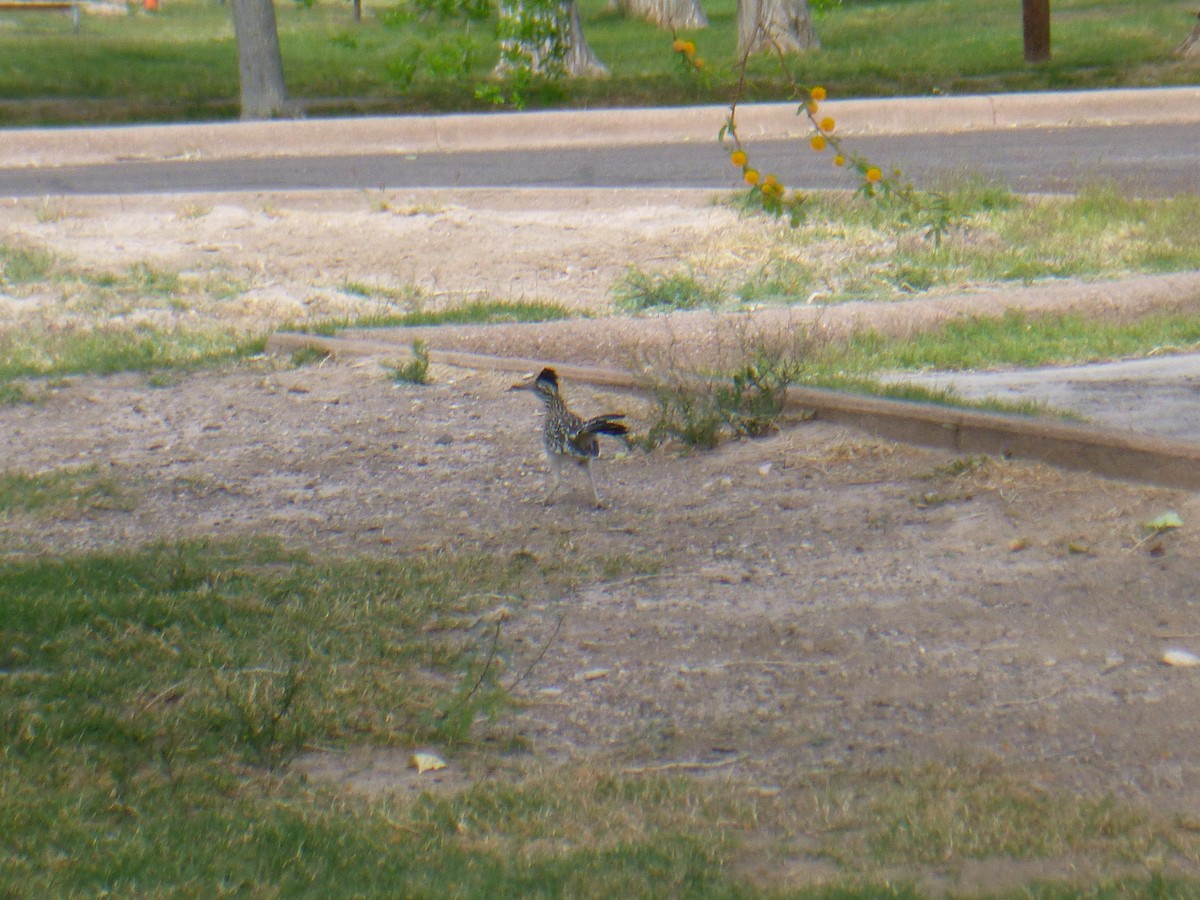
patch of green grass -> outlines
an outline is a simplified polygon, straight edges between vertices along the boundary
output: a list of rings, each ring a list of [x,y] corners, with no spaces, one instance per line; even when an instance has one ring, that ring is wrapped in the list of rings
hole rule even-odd
[[[817,19],[823,49],[787,60],[799,84],[826,84],[832,97],[915,95],[1195,83],[1196,63],[1171,59],[1170,52],[1192,26],[1176,0],[1155,0],[1099,7],[1091,0],[1061,0],[1054,8],[1054,54],[1051,62],[1030,68],[1022,58],[1020,25],[1005,0],[896,0],[838,5]],[[17,102],[0,104],[0,120],[7,124],[237,116],[237,56],[227,7],[180,0],[151,15],[87,16],[82,40],[56,17],[3,16],[0,46],[0,95]],[[362,22],[354,23],[346,6],[332,3],[286,4],[276,11],[288,91],[316,113],[461,110],[488,108],[475,92],[496,64],[495,17],[479,20],[441,16],[434,11],[389,2],[367,9]],[[712,0],[704,5],[711,27],[683,35],[696,41],[710,77],[697,79],[680,69],[668,33],[612,13],[606,0],[581,0],[580,12],[589,45],[611,69],[611,77],[533,86],[530,104],[583,107],[728,102],[736,63],[736,5],[734,0]],[[751,60],[744,100],[778,100],[789,96],[789,82],[769,53]],[[66,57],[75,63],[66,70],[56,63]]]
[[[577,314],[565,307],[551,302],[529,301],[516,302],[483,300],[432,311],[419,310],[401,313],[371,314],[354,317],[333,318],[284,326],[284,330],[298,330],[306,333],[329,335],[348,328],[397,327],[411,327],[465,324],[492,324],[553,321],[569,318]]]
[[[96,271],[70,266],[62,266],[58,278],[64,282],[97,289],[101,292],[101,303],[110,302],[112,298],[133,298],[143,306],[147,300],[169,300],[172,307],[186,309],[189,302],[201,297],[226,298],[245,288],[218,275],[194,276],[163,268],[146,261],[139,261],[119,271],[104,270]]]
[[[1079,796],[1070,798],[1033,789],[1009,775],[982,769],[930,765],[913,772],[877,795],[869,813],[876,819],[874,833],[869,840],[871,854],[881,862],[940,863],[949,858],[978,859],[996,856],[1015,858],[1054,858],[1112,840],[1129,844],[1118,852],[1129,860],[1144,857],[1155,839],[1144,818],[1110,797],[1090,798]]]
[[[610,580],[656,574],[662,570],[662,560],[655,556],[644,553],[616,553],[599,558],[596,562],[595,576],[605,580]]]
[[[836,796],[838,811],[830,825],[846,827],[846,841],[826,847],[828,853],[848,864],[865,856],[879,865],[945,866],[956,861],[999,857],[1013,859],[1051,859],[1090,854],[1127,863],[1150,858],[1192,857],[1200,847],[1195,837],[1176,827],[1169,817],[1157,817],[1106,796],[1093,797],[1039,788],[995,762],[930,762],[901,771],[849,772],[835,774],[816,789],[826,800]],[[819,795],[800,802],[820,802]]]
[[[774,303],[791,303],[802,302],[814,293],[818,285],[817,270],[812,264],[802,260],[776,256],[760,267],[758,271],[737,290],[736,296],[742,303],[752,306]]]
[[[56,262],[55,257],[50,252],[17,244],[0,242],[0,284],[15,285],[45,280],[54,269]]]
[[[890,199],[874,202],[855,196],[816,192],[809,197],[806,217],[796,228],[782,234],[767,260],[736,292],[745,303],[900,299],[937,288],[958,289],[992,283],[1027,282],[1047,278],[1111,278],[1138,272],[1188,271],[1200,267],[1200,236],[1190,224],[1200,217],[1200,198],[1144,199],[1129,197],[1111,186],[1094,185],[1074,197],[1017,197],[1005,189],[968,181],[936,193],[916,194],[912,204]]]
[[[1033,402],[966,401],[951,390],[880,380],[880,376],[892,372],[931,370],[972,370],[1002,367],[1032,367],[1100,361],[1172,351],[1190,351],[1200,344],[1200,315],[1156,313],[1125,321],[1110,321],[1073,313],[1036,315],[1012,310],[999,317],[975,316],[950,320],[942,326],[901,338],[873,331],[858,332],[844,339],[813,342],[797,361],[792,382],[906,400],[1029,415],[1068,415]]]
[[[824,859],[870,883],[873,878],[920,883],[955,876],[972,860],[994,860],[1001,872],[1006,862],[1025,860],[1062,861],[1064,870],[1166,872],[1186,870],[1195,862],[1200,840],[1170,816],[1124,803],[1109,796],[1090,796],[1042,786],[998,760],[927,761],[899,767],[834,770],[783,788],[780,795],[758,805],[759,826],[767,833],[793,835],[772,846],[771,856],[786,858],[795,840],[806,857]],[[1200,885],[1194,878],[1173,880],[1163,874],[1143,874],[1119,881],[1083,877],[1073,882],[1008,887],[1012,896],[1123,896],[1118,889],[1157,884],[1174,884],[1191,897]]]
[[[0,406],[8,406],[22,404],[35,403],[39,401],[40,397],[23,384],[14,382],[0,382]]]
[[[835,390],[910,402],[1027,416],[1047,416],[1065,419],[1078,419],[1074,413],[1057,409],[1036,401],[1027,400],[1017,401],[1002,400],[993,398],[969,399],[963,397],[951,388],[934,388],[917,384],[881,380],[867,375],[851,375],[835,373],[808,374],[797,381],[806,386]]]
[[[976,273],[992,280],[1026,280],[1047,276],[1060,277],[1113,275],[1140,272],[1175,271],[1200,267],[1200,237],[1190,225],[1200,213],[1200,198],[1181,196],[1168,200],[1131,198],[1112,186],[1098,185],[1083,190],[1077,197],[1028,200],[1015,208],[993,217],[988,231],[963,230],[961,239],[950,243],[948,264],[963,263],[968,274]],[[991,252],[969,252],[971,242],[985,241],[997,243]]]
[[[450,709],[462,699],[457,686],[479,677],[484,634],[469,629],[476,603],[467,597],[478,584],[509,586],[521,567],[479,559],[408,561],[365,559],[323,561],[268,542],[195,542],[159,545],[131,552],[7,563],[1,567],[6,594],[5,639],[0,665],[8,674],[0,683],[15,741],[10,752],[26,759],[51,759],[59,748],[73,745],[93,753],[132,752],[151,765],[159,752],[183,759],[235,758],[277,764],[306,742],[368,739],[384,743],[419,740],[457,741],[464,738]],[[495,693],[487,684],[467,701],[480,711]]]
[[[634,312],[683,310],[714,307],[720,304],[723,298],[722,292],[705,284],[695,276],[681,273],[655,274],[646,273],[639,270],[630,270],[611,288],[615,306],[621,310]]]
[[[458,832],[460,852],[482,856],[486,870],[497,849],[525,857],[519,883],[523,889],[507,895],[567,896],[712,896],[743,896],[720,871],[721,853],[729,837],[718,823],[748,823],[750,808],[726,792],[712,791],[688,779],[622,777],[604,769],[568,768],[552,775],[516,785],[500,783],[482,784],[471,793],[425,803],[415,818],[426,829],[448,835]]]
[[[118,270],[90,269],[42,250],[19,244],[0,244],[0,284],[23,296],[55,296],[46,306],[64,314],[70,322],[65,329],[76,332],[85,328],[84,320],[104,318],[130,320],[144,312],[152,316],[164,310],[201,311],[247,290],[246,286],[219,273],[186,274],[166,269],[143,260]]]
[[[402,324],[409,326],[430,326],[454,324],[491,324],[552,321],[570,318],[577,314],[560,304],[544,301],[505,301],[479,300],[434,311],[415,311],[406,315]]]
[[[108,374],[125,371],[147,371],[159,368],[185,369],[228,362],[262,353],[266,339],[217,330],[167,330],[148,326],[128,327],[114,322],[90,328],[32,329],[0,334],[0,383],[21,377],[87,374]]]
[[[124,491],[116,479],[111,476],[101,474],[97,466],[63,468],[38,474],[10,471],[0,472],[0,513],[53,510],[60,515],[65,507],[79,509],[118,506],[124,504]]]
[[[512,787],[484,778],[476,789],[444,798],[428,794],[365,802],[307,786],[297,779],[178,766],[167,772],[158,766],[131,771],[127,764],[109,778],[69,784],[70,770],[27,782],[45,795],[40,802],[17,781],[8,797],[8,823],[17,826],[0,885],[40,896],[95,893],[103,889],[127,896],[218,893],[234,883],[244,895],[382,896],[479,898],[588,896],[749,898],[760,895],[736,885],[723,867],[722,829],[696,817],[698,813],[721,814],[721,806],[704,801],[704,792],[669,782],[547,778]],[[37,776],[18,762],[15,775]],[[650,823],[669,826],[653,832]]]
[[[184,370],[232,362],[263,353],[267,338],[229,328],[166,328],[117,320],[95,324],[78,323],[54,328],[29,326],[0,333],[0,385],[22,377],[55,377],[80,374],[110,374],[123,371]],[[322,321],[297,326],[310,333],[330,334],[347,327],[409,326],[460,323],[465,324],[556,320],[572,315],[566,308],[550,303],[513,303],[482,301],[435,312],[419,312]],[[136,267],[131,273],[119,275],[109,287],[118,287],[129,277],[144,279],[147,291],[173,291],[179,288],[174,276],[146,267]],[[14,399],[21,395],[16,387],[9,393]],[[300,362],[315,361],[300,353]]]
[[[542,582],[527,556],[320,559],[261,540],[161,544],[140,549],[0,563],[4,610],[0,648],[0,715],[7,741],[0,767],[0,892],[17,895],[210,893],[236,882],[242,892],[318,893],[329,896],[552,896],[610,891],[615,895],[749,896],[733,887],[721,864],[730,819],[748,823],[745,806],[682,779],[635,778],[576,768],[529,778],[484,773],[471,791],[359,800],[310,785],[282,768],[301,747],[437,745],[458,770],[471,765],[470,731],[505,703],[494,637],[504,618],[486,615],[479,604]]]
[[[1200,882],[1184,877],[1172,877],[1156,872],[1146,877],[1130,877],[1107,881],[1100,885],[1082,886],[1075,884],[1061,884],[1033,883],[1010,895],[1014,897],[1027,897],[1031,900],[1123,900],[1127,898],[1145,898],[1149,900],[1177,900],[1200,897]]]
[[[356,281],[349,281],[342,284],[341,289],[345,293],[364,298],[368,298],[377,293],[377,289],[371,285]]]
[[[1193,350],[1200,341],[1200,315],[1156,313],[1127,321],[1109,321],[1076,313],[1037,315],[1011,310],[1000,317],[974,316],[950,321],[936,329],[901,338],[870,332],[860,332],[845,342],[831,344],[813,364],[815,371],[861,373],[894,370],[953,370],[982,369],[1000,366],[1027,367],[1077,363],[1146,355],[1152,352]]]
[[[165,270],[143,261],[134,264],[128,268],[124,281],[128,289],[139,293],[160,296],[168,296],[179,293],[182,289],[183,283],[179,273]]]
[[[1192,351],[1200,344],[1200,314],[1155,313],[1117,322],[1075,313],[1035,315],[1013,310],[999,317],[977,316],[953,319],[939,327],[901,338],[872,331],[859,332],[846,339],[814,344],[810,353],[799,361],[795,380],[810,384],[855,390],[906,399],[962,405],[962,400],[949,391],[932,391],[921,386],[898,384],[880,385],[875,376],[886,372],[932,370],[971,370],[1001,367],[1034,367],[1101,361],[1158,353]],[[1036,405],[986,402],[982,407],[1035,414],[1046,412]]]
[[[309,365],[319,364],[329,359],[331,355],[328,350],[312,345],[306,345],[292,352],[290,359],[293,366],[298,368]]]

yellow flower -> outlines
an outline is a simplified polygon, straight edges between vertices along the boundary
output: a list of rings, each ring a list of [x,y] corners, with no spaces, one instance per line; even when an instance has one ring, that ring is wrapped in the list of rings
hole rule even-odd
[[[692,62],[696,69],[700,69],[704,68],[705,64],[704,60],[700,58],[695,57]]]
[[[865,178],[868,183],[873,184],[878,183],[882,178],[882,174],[879,168],[875,167],[869,167],[865,173]]]
[[[817,134],[810,139],[810,145],[813,150],[819,152],[824,150],[827,145],[827,140],[823,135]]]
[[[686,42],[681,39],[676,39],[673,43],[672,48],[674,52],[681,53],[685,52]]]
[[[811,100],[818,103],[823,101],[827,98],[826,88],[818,86],[811,89],[810,94]]]
[[[694,42],[690,41],[684,41],[683,44],[684,44],[682,52],[689,56],[694,55],[696,48]]]
[[[819,107],[818,103],[814,101],[810,101],[806,106],[807,110],[810,115],[814,115],[818,112]]]
[[[835,128],[836,123],[833,118],[828,116],[819,121],[819,127],[826,132],[832,132]]]
[[[843,155],[839,154],[834,157],[833,162],[835,165],[840,167],[845,165],[846,161],[845,157]]]
[[[732,152],[730,158],[732,165],[739,167],[745,166],[748,159],[747,154],[739,149]]]
[[[754,185],[758,183],[760,176],[758,171],[749,167],[744,173],[744,179],[747,184]]]

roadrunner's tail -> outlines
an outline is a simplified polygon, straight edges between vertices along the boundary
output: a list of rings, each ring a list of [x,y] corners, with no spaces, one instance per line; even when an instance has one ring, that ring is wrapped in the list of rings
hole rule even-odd
[[[594,435],[608,435],[616,437],[623,437],[628,435],[630,429],[621,421],[625,418],[623,414],[606,414],[589,419],[580,426],[577,432],[578,436]]]

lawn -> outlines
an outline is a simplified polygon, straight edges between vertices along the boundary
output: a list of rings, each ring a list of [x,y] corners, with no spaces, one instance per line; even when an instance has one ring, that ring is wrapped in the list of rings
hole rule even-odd
[[[522,552],[330,556],[287,548],[272,539],[196,540],[0,561],[0,717],[7,735],[0,765],[0,896],[116,896],[697,897],[918,897],[921,873],[956,870],[987,860],[1020,873],[1023,862],[1086,860],[1111,876],[1064,880],[1069,867],[1026,887],[1033,896],[1193,896],[1197,883],[1166,876],[1198,858],[1192,820],[1106,797],[1075,796],[1001,761],[956,760],[807,772],[785,793],[735,779],[691,777],[668,766],[622,767],[607,759],[547,760],[503,722],[522,669],[509,667],[509,616],[526,604],[634,573],[653,577],[655,560],[566,550],[553,560]],[[454,780],[420,791],[360,795],[305,777],[289,764],[313,748],[335,756],[364,746],[401,755],[431,745],[447,758]],[[41,476],[42,497],[32,498],[31,483],[0,483],[0,509],[29,508],[50,516],[75,503],[96,511],[106,498],[88,491],[94,472]],[[819,875],[808,888],[772,889],[772,860],[807,860]]]
[[[822,50],[789,60],[790,74],[803,84],[824,83],[833,98],[1197,83],[1199,66],[1170,58],[1170,52],[1190,30],[1190,16],[1177,0],[1101,4],[1091,0],[1061,0],[1053,8],[1053,60],[1033,67],[1022,62],[1020,11],[1004,0],[912,0],[868,3],[848,1],[817,17]],[[0,125],[231,117],[237,114],[236,51],[228,6],[190,0],[167,0],[158,12],[114,16],[86,15],[79,35],[57,17],[0,15]],[[354,23],[347,3],[322,1],[276,5],[287,84],[292,97],[316,113],[445,111],[489,108],[475,96],[497,59],[494,16],[475,21],[422,10],[422,4],[367,4],[362,22]],[[670,105],[728,101],[734,80],[735,4],[730,0],[705,3],[711,27],[690,34],[707,66],[706,78],[684,69],[672,51],[670,34],[611,13],[605,0],[582,0],[581,9],[587,40],[611,71],[611,78],[544,86],[530,93],[530,105],[575,106]],[[775,59],[765,56],[750,61],[747,100],[787,99],[791,84]]]

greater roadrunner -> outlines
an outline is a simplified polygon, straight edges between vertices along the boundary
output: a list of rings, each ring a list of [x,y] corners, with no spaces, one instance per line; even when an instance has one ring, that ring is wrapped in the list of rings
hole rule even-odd
[[[512,390],[531,390],[538,394],[544,403],[543,446],[554,478],[545,499],[547,503],[553,498],[561,483],[561,468],[564,460],[572,460],[585,469],[589,478],[597,507],[603,506],[591,468],[591,461],[599,456],[599,442],[597,436],[601,434],[624,438],[628,444],[628,427],[620,421],[625,417],[621,414],[607,414],[584,420],[569,410],[561,397],[557,373],[551,368],[544,368],[535,376],[530,376],[512,386]]]

